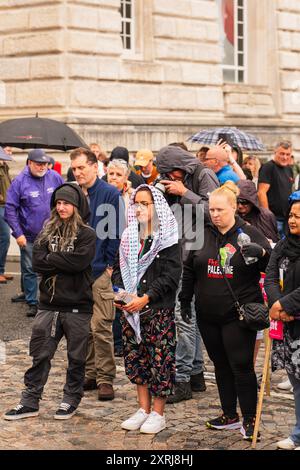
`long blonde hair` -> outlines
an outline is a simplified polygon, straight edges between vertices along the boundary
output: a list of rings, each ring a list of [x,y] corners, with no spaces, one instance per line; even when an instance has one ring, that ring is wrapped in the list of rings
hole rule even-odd
[[[67,247],[74,244],[74,241],[76,238],[80,228],[87,225],[83,221],[76,206],[74,206],[74,211],[72,216],[64,223],[59,216],[55,206],[51,211],[50,218],[45,223],[42,230],[37,238],[37,242],[39,245],[43,243],[51,243],[54,236],[59,236],[58,243],[58,251],[66,251]]]

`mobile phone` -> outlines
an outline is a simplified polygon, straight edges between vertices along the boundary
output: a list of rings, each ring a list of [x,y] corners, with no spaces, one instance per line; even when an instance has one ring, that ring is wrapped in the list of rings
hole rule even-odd
[[[121,300],[116,300],[113,302],[117,305],[126,305],[127,303],[123,300],[119,299]]]
[[[229,145],[231,146],[229,147],[233,147],[235,146],[234,142],[232,138],[229,134],[222,133],[221,132],[218,136],[219,141],[220,139],[225,142]]]

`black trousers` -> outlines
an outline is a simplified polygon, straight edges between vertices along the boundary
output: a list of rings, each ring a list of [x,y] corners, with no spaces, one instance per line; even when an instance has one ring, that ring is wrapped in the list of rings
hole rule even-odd
[[[239,319],[226,324],[209,323],[198,318],[198,324],[201,335],[209,356],[214,364],[217,384],[223,413],[227,416],[234,417],[236,413],[237,403],[238,398],[242,414],[245,419],[250,419],[256,415],[257,396],[257,382],[254,368],[253,359],[256,336],[256,332],[242,328],[239,324]]]
[[[57,312],[46,310],[39,310],[33,322],[32,334],[29,347],[30,354],[33,358],[33,362],[32,367],[27,370],[24,377],[24,381],[26,388],[22,393],[21,404],[33,408],[39,408],[39,400],[41,399],[44,387],[47,381],[51,367],[51,362],[59,343],[64,335],[67,341],[67,347],[68,365],[65,385],[63,389],[64,393],[62,401],[71,405],[77,407],[80,402],[83,395],[83,385],[85,373],[85,365],[87,350],[88,338],[90,326],[91,314],[85,313],[61,312]]]

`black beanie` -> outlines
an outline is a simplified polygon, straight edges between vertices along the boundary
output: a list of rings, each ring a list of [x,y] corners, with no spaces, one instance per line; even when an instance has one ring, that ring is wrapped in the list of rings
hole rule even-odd
[[[70,203],[78,208],[79,206],[79,196],[76,189],[74,187],[74,189],[69,185],[64,185],[56,190],[55,195],[54,203],[56,204],[57,200],[62,200]]]
[[[128,164],[129,162],[129,154],[128,149],[124,147],[118,146],[113,149],[111,153],[110,160],[117,159],[125,160]]]

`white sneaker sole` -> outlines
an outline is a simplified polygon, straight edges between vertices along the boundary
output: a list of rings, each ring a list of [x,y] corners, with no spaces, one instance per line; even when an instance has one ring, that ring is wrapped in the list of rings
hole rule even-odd
[[[56,415],[55,413],[54,418],[54,419],[59,420],[67,420],[71,418],[76,414],[76,409],[74,412],[67,415]]]
[[[243,425],[240,429],[240,433],[242,434],[244,440],[246,440],[250,442],[252,442],[253,439],[251,435],[251,437],[246,436],[246,433],[244,428]],[[258,435],[256,441],[259,442],[260,442],[261,438]]]
[[[140,428],[140,432],[144,434],[156,434],[160,432],[166,428],[166,423],[165,425],[160,427],[159,429],[155,430],[151,430],[143,429],[142,427]]]
[[[4,415],[4,419],[9,421],[13,421],[17,420],[22,419],[33,417],[35,417],[39,415],[39,411],[35,411],[37,412],[33,412],[25,413],[21,415]]]
[[[124,423],[122,423],[121,426],[122,429],[130,431],[134,431],[139,430],[143,423],[139,425],[133,426],[134,425],[130,426],[132,425],[127,425]]]
[[[221,430],[232,430],[241,429],[242,423],[240,422],[236,422],[238,423],[233,423],[229,425],[220,426],[216,426],[208,424],[205,425],[210,429]]]

